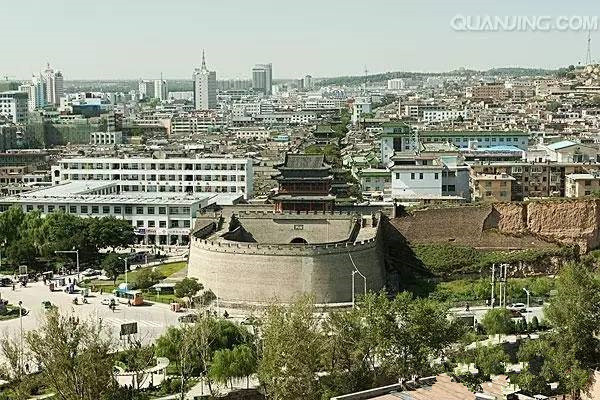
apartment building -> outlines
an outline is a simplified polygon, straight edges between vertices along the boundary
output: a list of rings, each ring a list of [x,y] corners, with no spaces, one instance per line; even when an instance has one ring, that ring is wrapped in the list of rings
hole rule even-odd
[[[181,158],[163,159],[141,158],[70,158],[60,160],[52,169],[53,182],[56,184],[67,181],[88,181],[93,180],[118,181],[120,193],[135,192],[164,193],[233,193],[240,194],[247,198],[253,197],[253,176],[252,161],[248,159],[224,158]]]
[[[565,176],[565,197],[576,198],[593,195],[600,193],[600,174],[596,173],[583,173],[581,174],[570,174]]]
[[[122,132],[108,131],[110,132],[90,132],[90,145],[108,145],[123,144],[123,139]]]
[[[566,196],[566,181],[565,176],[573,174],[585,174],[600,170],[600,165],[596,164],[562,163],[538,163],[516,162],[482,163],[477,163],[470,164],[471,172],[471,179],[479,175],[500,175],[505,174],[514,178],[511,184],[511,200],[516,201],[520,201],[526,198],[537,197],[562,197]]]
[[[516,179],[507,174],[503,173],[501,174],[479,174],[471,177],[471,195],[474,200],[489,201],[498,201],[502,202],[511,201],[512,193],[512,183]]]
[[[7,91],[3,92],[0,92],[0,117],[4,117],[13,123],[18,124],[22,124],[26,122],[28,113],[28,97],[27,93],[18,91]]]

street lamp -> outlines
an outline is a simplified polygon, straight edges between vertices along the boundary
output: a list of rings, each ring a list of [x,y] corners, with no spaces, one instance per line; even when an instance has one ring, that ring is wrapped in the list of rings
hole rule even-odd
[[[126,290],[129,290],[128,283],[128,274],[127,276],[128,268],[128,261],[127,257],[118,257],[119,259],[124,261],[125,265],[125,280]]]
[[[79,255],[79,251],[78,249],[74,250],[76,249],[72,250],[69,250],[55,251],[55,254],[76,254],[76,258],[77,278],[78,283],[80,280],[80,274]]]
[[[22,301],[18,302],[19,307],[19,311],[20,331],[20,349],[19,356],[20,354],[19,361],[19,366],[21,370],[21,374],[23,370],[23,334],[22,313]]]
[[[527,309],[529,309],[530,305],[530,292],[525,288],[523,288],[523,291],[525,291],[527,295]]]
[[[359,274],[363,279],[364,283],[364,294],[366,297],[367,289],[367,280],[365,276],[359,271],[354,262],[350,253],[348,253],[350,259],[354,268],[352,272],[352,306],[354,309],[355,303],[355,274]]]

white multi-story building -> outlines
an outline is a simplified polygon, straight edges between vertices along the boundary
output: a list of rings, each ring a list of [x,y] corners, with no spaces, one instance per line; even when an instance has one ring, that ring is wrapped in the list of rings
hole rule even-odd
[[[161,101],[166,101],[168,98],[168,85],[167,81],[162,79],[155,80],[154,83],[154,98],[158,99]]]
[[[27,93],[28,97],[28,111],[34,111],[35,109],[44,107],[47,104],[46,99],[46,86],[43,79],[40,77],[32,76],[31,83],[20,86],[19,90]]]
[[[442,177],[443,165],[435,160],[426,160],[416,159],[410,164],[395,165],[391,168],[392,174],[391,185],[392,199],[416,199],[414,200],[442,198]]]
[[[47,69],[43,73],[42,77],[45,85],[45,89],[46,101],[48,104],[59,105],[60,103],[60,99],[64,94],[64,82],[62,73],[60,71],[56,71],[50,67],[50,64],[47,64]]]
[[[38,210],[44,215],[55,212],[63,212],[83,217],[113,217],[126,220],[134,227],[138,243],[150,245],[187,245],[198,211],[212,204],[230,204],[236,196],[221,194],[196,194],[176,193],[159,195],[145,192],[135,193],[120,193],[120,181],[75,181],[62,183],[59,185],[0,198],[0,211],[4,211],[15,204],[20,206],[25,213]]]
[[[7,91],[5,92],[0,92],[0,115],[5,117],[14,123],[22,124],[26,122],[28,111],[28,97],[27,93],[16,91]]]
[[[354,103],[353,106],[352,123],[355,125],[364,113],[372,113],[372,105],[370,99],[366,98],[357,98]]]
[[[109,181],[119,181],[119,189],[121,193],[134,192],[165,193],[229,193],[242,195],[246,198],[250,198],[253,193],[253,172],[251,159],[223,158],[180,158],[164,159],[142,158],[92,158],[88,157],[61,159],[52,169],[53,182],[101,180]]]
[[[437,122],[450,121],[458,119],[459,117],[464,119],[468,118],[469,114],[468,110],[424,110],[422,116],[421,120],[425,122]]]
[[[154,98],[154,82],[150,80],[140,80],[138,84],[139,95],[140,99],[150,98]]]
[[[122,132],[109,131],[107,132],[90,132],[90,144],[95,145],[107,145],[122,144]]]
[[[400,78],[396,78],[394,79],[389,79],[387,82],[387,88],[390,90],[404,90],[406,86],[404,79]]]
[[[204,53],[203,51],[202,60],[202,67],[199,69],[195,69],[193,74],[194,90],[194,105],[196,110],[208,110],[217,108],[216,85],[217,85],[216,72],[214,71],[209,71],[206,66]]]

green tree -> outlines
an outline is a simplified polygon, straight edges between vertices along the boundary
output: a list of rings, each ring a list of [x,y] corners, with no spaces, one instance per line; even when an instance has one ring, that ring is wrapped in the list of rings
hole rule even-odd
[[[488,335],[504,335],[512,333],[514,329],[514,325],[512,321],[512,317],[510,311],[504,308],[495,308],[486,312],[481,322],[485,330]]]
[[[323,338],[318,328],[318,319],[314,317],[316,310],[309,297],[303,297],[288,307],[274,304],[269,306],[262,321],[260,337],[262,338],[262,357],[259,362],[258,369],[259,379],[266,389],[267,398],[276,400],[299,399],[315,399],[319,397],[320,390],[316,374],[321,370],[320,355],[322,348]]]
[[[560,385],[576,399],[580,397],[580,393],[588,389],[593,379],[591,371],[600,365],[600,342],[596,334],[600,325],[600,277],[582,265],[571,264],[562,268],[557,281],[557,294],[545,310],[546,317],[553,329],[542,338],[548,342],[547,351],[545,355],[545,367],[555,372],[559,379]]]
[[[232,350],[228,349],[217,350],[213,356],[209,372],[209,374],[216,382],[220,382],[225,384],[230,383],[231,388],[233,388],[232,378],[244,378],[245,376],[247,388],[249,387],[249,376],[256,372],[257,362],[255,354],[251,347],[245,343],[234,347]]]
[[[174,288],[175,296],[179,298],[188,298],[188,304],[191,305],[193,297],[201,290],[203,290],[203,285],[198,282],[196,278],[186,278],[176,283]]]
[[[559,102],[555,101],[550,101],[546,106],[546,110],[553,112],[557,112],[561,105]]]
[[[466,359],[467,362],[474,363],[479,373],[479,382],[488,381],[491,375],[497,375],[505,373],[505,365],[510,362],[508,355],[501,346],[497,345],[481,346],[477,345],[476,348],[468,352]]]
[[[108,253],[102,261],[101,266],[104,271],[106,276],[113,281],[113,284],[116,284],[117,279],[120,274],[124,273],[125,269],[124,261],[120,259],[119,255],[116,253]]]
[[[113,376],[113,349],[107,333],[100,323],[85,321],[75,321],[71,318],[63,317],[55,310],[51,310],[47,314],[41,327],[25,334],[25,342],[35,361],[41,368],[41,380],[58,398],[68,400],[74,399],[89,400],[99,399],[112,390],[115,384]]]
[[[142,268],[136,275],[134,280],[134,284],[137,289],[147,289],[158,283],[165,278],[165,275],[161,273],[157,270],[153,270],[149,268]]]
[[[20,238],[20,227],[24,219],[25,215],[20,206],[12,206],[6,211],[0,213],[0,244],[10,244],[16,241]]]
[[[135,234],[133,226],[126,220],[116,218],[111,216],[112,217],[94,218],[90,219],[88,227],[89,235],[90,238],[97,248],[106,248],[110,247],[113,251],[118,247],[127,247],[135,243]]]
[[[185,388],[191,377],[195,375],[199,375],[203,368],[200,364],[201,359],[197,341],[196,331],[194,326],[183,325],[176,327],[170,326],[166,332],[157,339],[155,350],[157,356],[165,357],[175,364],[180,382],[180,398],[183,400],[185,396]]]

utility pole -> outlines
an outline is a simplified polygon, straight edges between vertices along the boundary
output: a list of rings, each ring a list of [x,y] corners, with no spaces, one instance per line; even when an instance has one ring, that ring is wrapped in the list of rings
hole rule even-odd
[[[591,56],[591,30],[588,30],[587,48],[586,61],[586,65],[590,65],[592,63]]]
[[[494,308],[495,304],[495,264],[492,264],[491,284],[491,295],[490,304],[491,308]]]

